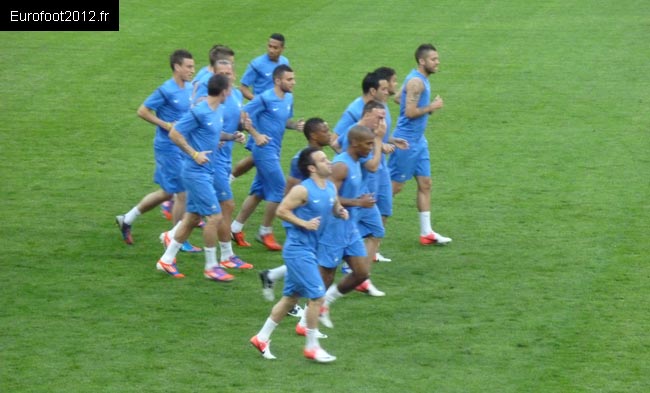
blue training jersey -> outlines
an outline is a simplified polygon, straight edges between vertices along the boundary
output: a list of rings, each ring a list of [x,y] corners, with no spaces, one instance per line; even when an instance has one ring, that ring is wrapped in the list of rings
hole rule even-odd
[[[221,133],[223,129],[223,116],[224,106],[220,105],[214,110],[209,106],[207,101],[203,101],[191,109],[176,123],[175,127],[185,138],[188,144],[198,152],[205,151],[213,151],[207,155],[210,162],[202,165],[197,164],[196,161],[189,156],[185,155],[184,166],[184,172],[203,172],[214,173],[213,165],[212,163],[218,159],[215,152],[220,141]]]
[[[239,129],[240,123],[241,113],[243,106],[243,96],[240,90],[233,87],[231,93],[223,104],[223,131],[230,134],[234,134]],[[224,141],[217,150],[217,156],[216,163],[219,165],[223,165],[230,169],[232,165],[232,151],[235,141]]]
[[[184,114],[189,110],[191,103],[192,85],[189,83],[184,83],[184,87],[180,87],[172,77],[157,89],[144,101],[143,105],[149,109],[155,111],[157,117],[166,122],[176,122]],[[157,149],[177,149],[177,147],[169,138],[169,132],[159,126],[156,126],[156,133],[154,139],[154,147]]]
[[[252,60],[248,65],[240,81],[241,85],[249,87],[253,87],[252,91],[256,95],[274,87],[273,74],[276,67],[282,64],[290,65],[288,59],[284,56],[280,56],[277,62],[271,61],[267,53]]]
[[[340,138],[349,131],[350,128],[355,125],[359,122],[362,116],[363,110],[365,103],[362,97],[358,97],[350,103],[344,112],[334,128],[334,131]]]
[[[208,95],[208,83],[210,79],[214,74],[208,71],[202,75],[200,79],[197,79],[194,89],[192,99],[192,105],[197,105],[200,101],[204,100]]]
[[[269,89],[262,93],[255,96],[253,100],[246,104],[243,109],[248,113],[255,128],[259,133],[267,135],[270,139],[269,143],[263,146],[258,146],[254,143],[249,144],[254,160],[280,159],[282,141],[286,128],[286,124],[289,119],[293,117],[293,95],[287,92],[282,99],[276,95],[274,89]]]
[[[406,95],[406,89],[402,89],[399,115],[393,136],[405,139],[411,144],[420,142],[424,135],[429,114],[424,115],[413,119],[406,117],[405,112],[406,104],[407,100]],[[425,87],[421,95],[417,106],[422,107],[430,104],[431,94],[430,84],[427,77],[420,73],[417,69],[413,69],[407,76],[404,82],[405,87],[411,79],[416,78],[421,79]]]
[[[358,229],[357,227],[360,216],[360,207],[345,206],[349,214],[349,219],[345,220],[333,217],[328,225],[328,229],[321,237],[321,243],[330,246],[339,246],[343,243],[347,243],[356,236],[358,236]],[[350,199],[358,199],[364,192],[361,169],[360,163],[352,158],[346,151],[335,156],[332,162],[333,166],[342,161],[347,166],[348,172],[346,177],[338,190],[338,196]]]
[[[194,80],[193,78],[192,83],[193,87],[199,80],[203,78],[206,73],[212,74],[209,68],[209,66],[205,66],[199,70],[195,75]]]
[[[287,236],[285,242],[285,248],[289,245],[298,245],[315,251],[322,235],[325,231],[332,230],[329,226],[330,221],[334,218],[333,213],[333,209],[336,198],[336,189],[334,185],[331,181],[327,181],[323,189],[310,178],[301,181],[300,185],[304,186],[307,190],[307,202],[303,205],[298,207],[293,211],[296,216],[307,221],[320,216],[320,224],[318,229],[314,231],[308,230],[290,223],[286,223]]]

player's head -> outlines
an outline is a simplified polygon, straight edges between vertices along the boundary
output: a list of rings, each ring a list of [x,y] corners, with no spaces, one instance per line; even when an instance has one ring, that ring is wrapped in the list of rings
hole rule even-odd
[[[348,152],[352,153],[358,157],[367,157],[374,147],[374,133],[368,127],[361,125],[356,125],[350,129],[348,133],[348,139],[349,143]]]
[[[294,73],[291,67],[285,64],[281,64],[275,68],[273,74],[274,84],[279,87],[284,92],[291,92],[295,84]]]
[[[269,57],[272,61],[277,61],[282,53],[284,49],[285,45],[285,38],[282,34],[278,33],[274,33],[269,36],[267,47],[267,53]]]
[[[314,143],[320,147],[330,146],[331,136],[330,130],[328,125],[323,119],[316,117],[307,120],[304,125],[303,132],[306,138],[310,143]]]
[[[386,115],[386,108],[384,103],[376,100],[369,100],[364,106],[362,112],[362,118],[364,122],[363,124],[372,129],[376,129],[380,124],[381,120],[385,119]]]
[[[387,98],[389,93],[388,88],[388,81],[375,72],[369,72],[364,78],[362,82],[362,90],[364,95],[369,96],[373,98],[384,102]]]
[[[212,47],[209,52],[209,61],[211,66],[215,65],[217,61],[222,60],[227,60],[234,64],[234,59],[235,53],[232,49],[225,45],[217,44]]]
[[[418,69],[423,72],[427,75],[432,74],[436,72],[439,64],[440,63],[437,50],[432,44],[421,44],[417,49],[415,53],[415,58],[418,65]]]
[[[362,111],[362,116],[372,112],[376,109],[380,109],[384,110],[385,108],[385,104],[376,100],[371,100],[366,103],[365,103],[363,108]]]
[[[379,75],[380,79],[385,79],[388,83],[388,91],[389,95],[396,95],[397,79],[396,71],[392,68],[384,66],[378,68],[373,72]]]
[[[179,75],[182,80],[186,81],[190,81],[194,72],[194,60],[191,53],[184,49],[178,49],[173,52],[170,56],[170,66],[174,74]]]
[[[224,75],[228,77],[233,84],[235,77],[232,64],[230,61],[223,59],[219,59],[221,60],[217,60],[214,66],[214,74]]]
[[[231,82],[228,76],[220,74],[215,74],[209,79],[208,84],[208,96],[218,96],[223,93],[227,93],[230,87]]]
[[[325,178],[331,174],[331,163],[324,152],[320,149],[315,147],[307,147],[300,152],[297,165],[301,173],[305,178],[310,177],[312,173],[317,173],[320,177]]]

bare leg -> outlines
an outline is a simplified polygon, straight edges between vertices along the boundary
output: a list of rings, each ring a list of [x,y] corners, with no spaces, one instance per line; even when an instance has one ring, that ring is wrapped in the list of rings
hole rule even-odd
[[[353,257],[348,257],[347,261],[352,271],[352,273],[346,275],[338,284],[338,289],[341,294],[345,294],[355,289],[360,284],[364,282],[369,276],[370,257],[364,256],[365,257],[358,256]]]
[[[219,224],[222,219],[221,213],[217,213],[206,217],[206,223],[203,229],[203,236],[205,247],[211,248],[216,247],[217,237],[217,233]]]
[[[262,220],[262,225],[268,227],[272,226],[273,220],[275,217],[276,211],[279,204],[280,203],[266,201],[266,205],[264,213]]]
[[[172,197],[172,194],[166,193],[164,190],[160,189],[159,190],[152,192],[148,194],[138,203],[137,207],[140,213],[144,213],[158,206]]]
[[[432,182],[430,177],[420,176],[416,176],[417,188],[417,208],[419,212],[423,212],[430,211],[430,200],[431,194]]]
[[[251,154],[248,156],[240,160],[235,166],[232,171],[232,175],[235,177],[239,177],[243,175],[249,171],[254,167],[254,162]]]
[[[218,237],[219,241],[225,243],[230,241],[231,237],[231,232],[232,214],[234,210],[235,205],[234,200],[230,200],[221,202],[222,215],[222,219],[220,221],[218,229]]]
[[[283,296],[273,308],[270,317],[274,322],[279,324],[293,307],[298,303],[298,297],[291,297]],[[320,310],[317,307],[316,311]]]
[[[172,210],[172,220],[174,224],[182,219],[185,212],[186,202],[186,194],[187,193],[184,192],[175,194],[174,198],[174,202]]]
[[[252,193],[251,195],[247,196],[242,205],[242,207],[236,218],[237,221],[243,224],[245,223],[255,210],[257,206],[258,206],[262,199]]]
[[[179,243],[184,243],[189,237],[192,231],[200,221],[201,217],[197,214],[191,213],[185,213],[181,224],[176,231],[174,235],[174,240]]]

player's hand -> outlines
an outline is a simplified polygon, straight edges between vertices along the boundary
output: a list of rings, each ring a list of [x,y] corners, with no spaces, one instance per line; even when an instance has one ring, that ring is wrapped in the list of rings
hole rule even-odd
[[[320,225],[320,217],[316,217],[311,219],[310,220],[305,222],[305,225],[303,225],[304,228],[308,230],[314,231],[318,229]]]
[[[373,194],[363,194],[358,198],[359,206],[362,207],[369,208],[374,206],[376,202],[376,201]]]
[[[199,165],[203,165],[210,161],[208,157],[207,156],[213,151],[200,151],[202,152],[197,152],[197,153],[194,158],[195,162],[199,164]]]
[[[374,134],[381,139],[383,138],[386,133],[387,129],[387,125],[385,119],[386,118],[381,118],[376,129],[374,130]]]
[[[436,96],[429,106],[430,110],[430,112],[432,112],[443,107],[444,103],[443,104],[443,99],[438,95],[436,95]]]
[[[393,138],[393,139],[391,142],[393,145],[399,149],[404,150],[409,148],[409,144],[408,141],[402,138]]]
[[[349,214],[348,210],[343,207],[341,207],[338,212],[338,217],[344,220],[348,220],[349,218]]]
[[[304,130],[305,120],[303,119],[299,119],[296,123],[296,128],[298,131],[302,131]]]
[[[236,131],[233,135],[233,141],[235,141],[237,143],[245,143],[246,141],[246,135],[243,133],[239,131]]]
[[[269,143],[270,139],[267,135],[263,134],[258,134],[258,136],[254,138],[256,146],[263,146]]]
[[[385,154],[389,154],[393,153],[395,149],[395,145],[391,143],[383,143],[382,146],[382,152]]]

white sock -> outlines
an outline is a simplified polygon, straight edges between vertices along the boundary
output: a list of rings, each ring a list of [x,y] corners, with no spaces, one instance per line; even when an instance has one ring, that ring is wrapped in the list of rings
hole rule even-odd
[[[317,348],[319,347],[319,343],[317,333],[318,335],[318,329],[311,329],[307,328],[306,331],[306,349],[312,349]]]
[[[224,261],[228,260],[230,257],[234,255],[232,248],[232,244],[229,240],[228,242],[219,242],[221,255],[221,260]]]
[[[421,236],[425,236],[433,232],[431,225],[430,218],[430,213],[431,212],[428,211],[424,212],[419,212],[420,226],[420,228]]]
[[[274,330],[278,325],[279,324],[275,323],[269,316],[265,322],[263,326],[257,335],[258,339],[265,342],[269,341],[271,335]]]
[[[275,282],[276,281],[280,279],[284,279],[287,269],[286,265],[282,265],[280,266],[269,270],[268,275],[269,279],[270,279]]]
[[[218,264],[216,256],[216,247],[204,247],[205,259],[205,270],[209,270],[213,268],[214,267],[218,266]]]
[[[124,223],[131,225],[135,220],[141,213],[137,207],[138,206],[134,207],[131,210],[125,214],[124,219]]]
[[[236,233],[242,232],[244,224],[237,221],[238,220],[233,220],[232,224],[231,225],[231,232]]]
[[[270,234],[273,232],[273,228],[271,227],[260,226],[259,233],[261,235],[265,235]]]
[[[180,226],[182,222],[182,220],[180,220],[180,222],[179,220],[169,232],[168,230],[168,234],[170,238],[174,238],[177,230]]]
[[[338,289],[337,285],[333,283],[328,289],[325,295],[325,298],[324,305],[329,307],[329,305],[330,305],[339,298],[343,296],[344,296]]]
[[[165,252],[161,258],[161,261],[167,264],[171,264],[173,263],[176,256],[182,245],[183,244],[178,242],[172,238],[170,243]]]

